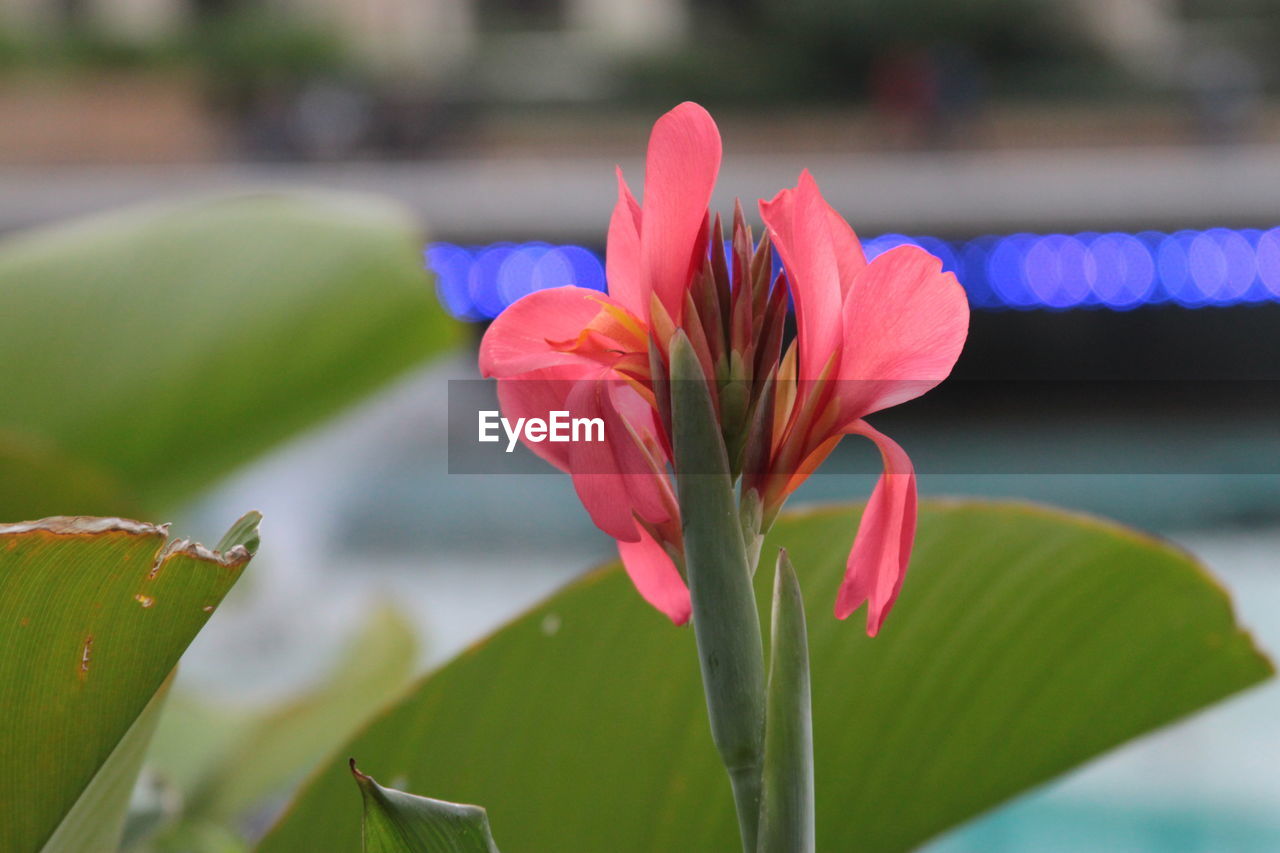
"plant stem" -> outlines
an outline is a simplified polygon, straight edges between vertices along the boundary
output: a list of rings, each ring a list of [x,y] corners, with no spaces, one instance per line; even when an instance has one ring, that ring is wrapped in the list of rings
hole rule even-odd
[[[687,338],[679,331],[671,343],[672,417],[677,493],[682,515],[686,564],[694,627],[712,735],[732,784],[745,853],[756,852],[764,746],[765,684],[762,638],[749,561],[725,446],[704,376]]]
[[[760,820],[762,778],[760,764],[748,767],[728,768],[735,804],[744,853],[756,853],[757,849]]]

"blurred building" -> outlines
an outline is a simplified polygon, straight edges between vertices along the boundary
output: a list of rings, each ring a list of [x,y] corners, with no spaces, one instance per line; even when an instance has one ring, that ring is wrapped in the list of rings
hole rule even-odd
[[[14,30],[53,33],[70,29],[87,30],[109,37],[139,43],[170,38],[208,21],[238,13],[267,11],[337,33],[361,62],[371,68],[414,76],[448,75],[472,60],[483,43],[496,59],[521,64],[525,80],[535,81],[554,71],[554,66],[581,68],[581,61],[663,49],[682,39],[688,27],[687,0],[275,0],[261,5],[229,0],[0,0],[0,26]]]

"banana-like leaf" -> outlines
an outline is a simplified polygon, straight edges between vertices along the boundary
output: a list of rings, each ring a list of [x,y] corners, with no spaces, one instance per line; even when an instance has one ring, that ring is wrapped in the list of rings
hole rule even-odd
[[[240,575],[251,554],[246,545],[257,538],[252,526],[220,552],[168,535],[167,527],[114,518],[55,517],[0,527],[0,718],[5,730],[0,742],[0,849],[10,853],[62,850],[112,849],[119,832],[128,793],[155,720],[155,705],[144,713],[187,646]]]
[[[486,812],[481,807],[450,803],[409,794],[381,786],[371,777],[358,771],[355,760],[351,759],[349,765],[363,796],[363,853],[499,853],[492,837]]]
[[[1274,669],[1236,622],[1227,595],[1195,559],[1162,542],[1100,520],[1015,503],[924,503],[912,567],[892,617],[876,639],[832,617],[831,608],[856,524],[857,510],[836,508],[785,517],[776,524],[766,547],[786,546],[805,590],[811,661],[818,850],[903,851],[1131,739],[1270,677]],[[598,850],[620,853],[732,850],[738,844],[733,803],[708,732],[692,632],[675,628],[640,601],[621,570],[613,566],[575,583],[429,677],[342,750],[385,779],[455,801],[482,802],[505,836],[529,853]],[[262,853],[355,849],[360,837],[359,819],[345,805],[350,794],[346,767],[336,761],[319,772],[259,848]],[[768,572],[758,572],[758,599],[767,605]]]
[[[167,510],[262,451],[350,404],[458,338],[458,329],[437,306],[421,263],[419,228],[400,207],[361,195],[302,195],[242,197],[124,211],[8,237],[0,242],[0,393],[0,519],[34,518],[49,514],[147,514]]]
[[[110,851],[120,843],[125,827],[133,788],[143,764],[149,743],[156,730],[172,679],[172,674],[156,693],[99,769],[92,780],[60,823],[52,836],[41,849],[41,853],[82,853],[86,851]]]

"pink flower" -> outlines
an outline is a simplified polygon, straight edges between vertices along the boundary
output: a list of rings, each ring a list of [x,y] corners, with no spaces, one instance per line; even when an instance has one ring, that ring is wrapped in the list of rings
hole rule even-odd
[[[862,420],[868,415],[919,396],[948,377],[967,337],[969,310],[965,292],[951,273],[943,273],[939,259],[914,246],[900,246],[867,263],[855,233],[823,198],[813,177],[805,170],[796,188],[781,191],[772,201],[760,203],[760,211],[784,263],[796,308],[800,391],[783,430],[773,441],[774,462],[759,484],[768,519],[790,492],[821,463],[844,434],[860,434],[877,443],[885,468],[863,515],[836,601],[835,615],[842,620],[868,601],[868,633],[875,636],[899,592],[911,552],[916,524],[916,485],[913,464],[900,446]]]
[[[618,171],[619,197],[610,222],[607,251],[608,294],[570,286],[538,291],[519,300],[494,320],[480,347],[480,370],[496,379],[505,417],[543,417],[554,409],[604,420],[606,442],[528,443],[530,449],[573,477],[575,490],[597,526],[617,540],[623,564],[643,597],[679,625],[690,617],[690,600],[684,577],[680,511],[672,486],[668,346],[677,328],[689,336],[710,386],[734,472],[741,475],[743,499],[756,502],[766,530],[788,495],[821,463],[844,434],[863,434],[878,444],[886,467],[862,520],[837,600],[836,615],[842,619],[869,600],[868,631],[876,634],[900,588],[914,538],[916,490],[912,464],[900,447],[862,420],[867,415],[917,396],[946,378],[968,332],[965,293],[937,259],[911,246],[889,251],[868,265],[853,230],[826,204],[809,174],[760,208],[787,273],[772,280],[768,238],[755,246],[739,209],[735,212],[729,261],[723,256],[720,220],[711,221],[707,209],[722,154],[718,130],[704,108],[686,102],[657,120],[649,142],[643,204],[638,204]],[[781,353],[788,287],[796,305],[798,338],[784,357]]]
[[[668,330],[680,322],[690,284],[707,255],[708,205],[722,155],[719,133],[708,113],[698,105],[686,102],[659,119],[652,132],[646,164],[644,205],[638,205],[618,170],[619,197],[610,222],[607,250],[608,295],[572,286],[536,291],[513,304],[494,321],[480,347],[480,368],[485,375],[499,377],[499,401],[507,417],[540,416],[557,409],[605,419],[605,443],[528,444],[535,453],[572,475],[576,491],[597,526],[616,539],[627,572],[644,598],[680,625],[690,617],[689,593],[677,566],[683,550],[679,510],[666,472],[670,463],[670,441],[658,418],[651,373],[650,344],[655,338],[653,322]]]

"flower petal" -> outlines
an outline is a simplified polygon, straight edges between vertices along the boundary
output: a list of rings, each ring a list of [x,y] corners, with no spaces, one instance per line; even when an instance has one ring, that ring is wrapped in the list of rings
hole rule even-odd
[[[829,228],[838,266],[842,297],[847,294],[857,276],[867,264],[862,245],[853,228],[829,203],[822,199],[822,204],[827,209]],[[806,171],[802,176],[802,181],[807,175],[813,181]],[[813,189],[818,190],[815,181]]]
[[[629,189],[619,168],[617,172],[619,196],[610,220],[606,253],[606,277],[610,295],[637,317],[644,318],[648,315],[650,288],[643,277],[640,246],[641,210]]]
[[[811,175],[805,170],[796,188],[781,191],[773,200],[760,202],[760,212],[786,268],[790,290],[795,303],[799,349],[799,379],[814,381],[840,345],[840,308],[842,296],[841,269],[853,271],[862,255],[855,236],[856,253],[841,263],[838,256],[841,251],[849,255],[853,250],[849,243],[851,229],[836,231],[832,228],[833,211],[822,197]]]
[[[624,566],[634,585],[644,599],[667,616],[677,625],[683,625],[688,621],[691,611],[690,595],[687,586],[664,548],[641,528],[640,540],[633,542],[618,542],[618,549]]]
[[[911,461],[900,446],[864,422],[857,422],[848,432],[872,438],[882,454],[884,470],[863,514],[847,564],[845,576],[838,593],[835,608],[836,618],[845,619],[860,607],[864,601],[868,602],[867,634],[875,637],[897,597],[907,568],[914,540],[917,515],[917,493],[915,473]]]
[[[721,141],[715,122],[703,107],[686,101],[659,118],[652,131],[647,152],[641,233],[641,254],[644,278],[671,315],[678,321],[684,306],[684,293],[694,272],[702,265],[701,252],[705,251],[707,213],[721,158]]]
[[[875,258],[855,279],[843,305],[843,336],[845,343],[837,376],[842,418],[846,423],[919,396],[947,378],[962,349],[968,332],[969,310],[966,294],[952,273],[942,273],[940,260],[916,246],[899,246]]]
[[[586,367],[576,364],[546,368],[497,380],[497,394],[502,415],[513,423],[522,418],[547,418],[551,411],[569,411],[567,400],[570,391],[589,369],[593,376],[599,367]],[[525,440],[525,433],[521,431],[522,442],[534,453],[562,471],[569,472],[569,444],[549,441],[533,442]]]
[[[635,522],[636,515],[654,525],[671,520],[674,502],[670,497],[670,489],[651,454],[654,444],[645,440],[644,431],[652,428],[652,415],[648,414],[648,422],[633,423],[620,410],[615,395],[629,412],[636,411],[636,403],[627,396],[639,397],[635,391],[619,380],[600,375],[577,382],[568,396],[566,408],[576,417],[599,418],[603,423],[604,441],[577,441],[569,444],[569,467],[577,494],[597,527],[620,541],[633,542],[640,538],[641,529]]]
[[[479,349],[479,367],[484,376],[513,376],[542,368],[575,363],[590,365],[596,363],[580,355],[552,347],[551,342],[577,339],[607,305],[622,308],[607,295],[595,290],[573,286],[563,286],[533,292],[521,298],[500,313],[485,333]]]

